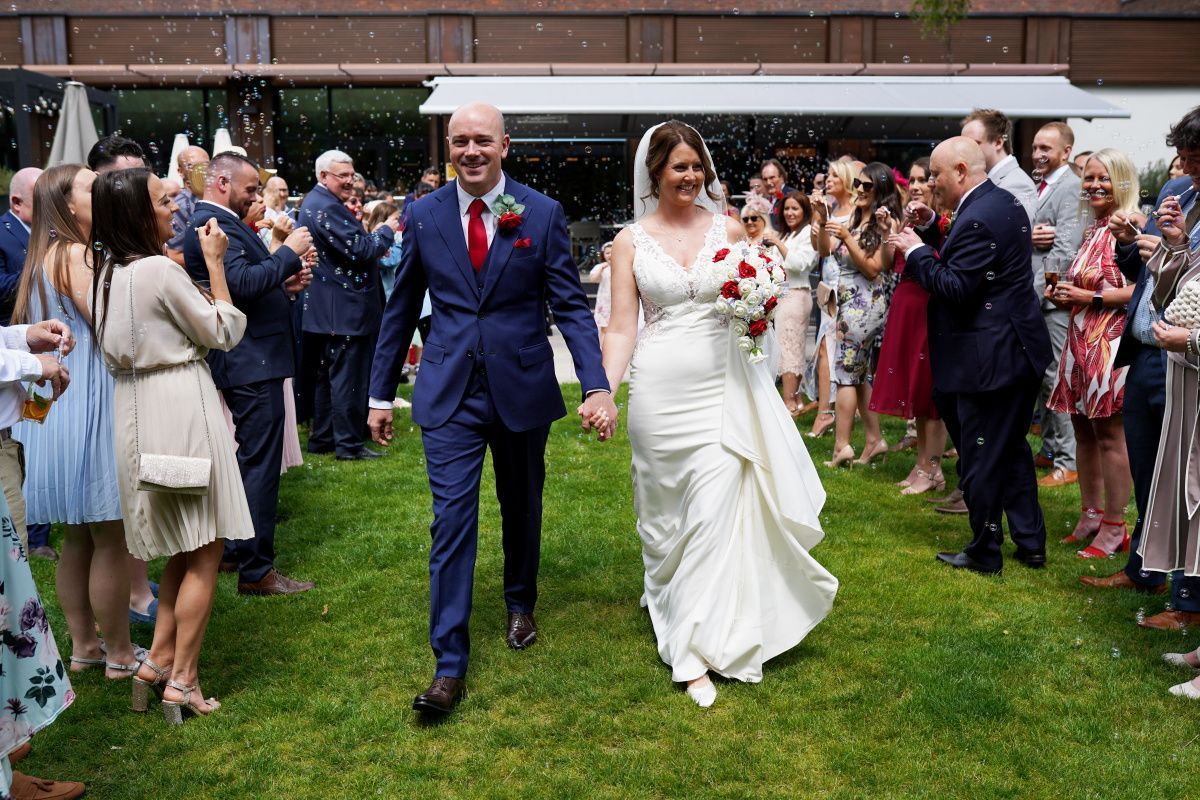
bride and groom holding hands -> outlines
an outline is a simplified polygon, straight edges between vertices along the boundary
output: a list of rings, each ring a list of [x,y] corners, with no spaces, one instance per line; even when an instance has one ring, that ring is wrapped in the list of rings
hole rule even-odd
[[[812,462],[775,388],[770,362],[750,363],[714,310],[726,276],[713,254],[746,236],[739,223],[721,213],[720,189],[708,149],[695,129],[675,120],[655,126],[641,140],[635,163],[635,223],[616,236],[612,256],[612,314],[603,352],[571,252],[562,205],[512,179],[501,168],[510,146],[501,113],[491,105],[473,104],[457,109],[447,126],[450,157],[459,177],[411,208],[393,294],[386,308],[372,370],[370,425],[374,440],[385,445],[392,439],[392,398],[427,290],[433,319],[413,400],[413,420],[420,425],[433,504],[430,557],[430,640],[436,661],[435,678],[412,706],[424,714],[447,714],[465,695],[481,475],[486,449],[492,452],[501,516],[509,647],[520,651],[534,643],[546,441],[552,422],[566,414],[542,317],[547,300],[570,350],[583,395],[578,411],[584,427],[609,440],[619,419],[611,390],[630,372],[627,429],[631,444],[634,502],[645,570],[643,602],[649,612],[662,658],[696,704],[709,707],[717,697],[711,674],[748,682],[761,681],[763,662],[795,646],[830,610],[838,583],[807,551],[822,539],[819,514],[826,498]],[[638,332],[639,305],[646,325]]]

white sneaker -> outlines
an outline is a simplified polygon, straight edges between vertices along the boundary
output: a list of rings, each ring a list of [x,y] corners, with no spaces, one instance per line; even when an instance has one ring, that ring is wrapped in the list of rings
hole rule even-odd
[[[1169,692],[1173,695],[1195,700],[1200,699],[1200,689],[1198,689],[1189,681],[1170,687]]]
[[[717,691],[715,686],[710,679],[706,677],[703,682],[687,686],[687,693],[698,706],[705,708],[712,706],[716,699],[717,695]]]
[[[1177,653],[1163,653],[1162,658],[1165,662],[1171,665],[1190,669],[1200,671],[1200,667],[1194,666],[1185,660],[1185,656],[1189,654]]]

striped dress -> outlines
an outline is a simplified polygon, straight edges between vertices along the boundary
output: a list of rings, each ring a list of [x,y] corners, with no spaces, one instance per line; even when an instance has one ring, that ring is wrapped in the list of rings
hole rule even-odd
[[[59,294],[50,283],[43,270],[41,277],[48,308],[44,310],[37,291],[30,293],[30,318],[34,321],[58,319],[70,327],[77,345],[63,360],[72,380],[67,391],[55,401],[44,424],[24,420],[14,427],[14,437],[24,445],[26,469],[25,493],[28,523],[52,523],[83,524],[122,519],[114,446],[113,419],[115,381],[104,365],[100,351],[94,345],[90,328],[71,297]],[[35,392],[48,396],[49,388],[34,387]]]

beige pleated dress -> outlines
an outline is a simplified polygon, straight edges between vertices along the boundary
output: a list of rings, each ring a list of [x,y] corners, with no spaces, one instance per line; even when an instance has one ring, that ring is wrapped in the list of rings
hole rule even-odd
[[[128,549],[133,556],[145,560],[193,551],[219,538],[238,540],[254,538],[253,527],[235,453],[235,444],[222,415],[219,397],[204,358],[209,349],[230,350],[243,338],[247,317],[228,302],[207,300],[183,269],[165,256],[153,256],[113,270],[107,314],[100,346],[107,366],[116,377],[114,433],[118,476]],[[146,453],[212,458],[212,473],[207,496],[141,491],[137,487],[138,447]],[[134,366],[136,370],[136,430],[135,421]]]

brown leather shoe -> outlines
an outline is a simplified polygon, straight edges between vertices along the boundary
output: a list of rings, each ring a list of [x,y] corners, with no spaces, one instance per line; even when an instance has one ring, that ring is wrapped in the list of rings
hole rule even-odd
[[[413,709],[424,714],[439,715],[449,714],[457,704],[466,697],[465,681],[461,678],[445,677],[435,677],[430,686],[425,692],[415,697],[412,705]]]
[[[1161,630],[1179,630],[1200,625],[1200,612],[1190,612],[1174,610],[1170,610],[1148,617],[1137,623],[1140,627]]]
[[[234,573],[238,572],[239,568],[238,562],[222,560],[219,565],[218,571],[221,573]]]
[[[11,796],[14,800],[68,800],[80,797],[84,795],[86,788],[83,783],[75,782],[58,782],[36,778],[14,771],[12,775]]]
[[[925,498],[926,502],[936,505],[943,505],[960,501],[963,496],[961,490],[956,488],[946,495],[942,497],[932,498]]]
[[[1040,453],[1038,453],[1034,458],[1034,466],[1038,469],[1049,469],[1053,468],[1054,464],[1053,460]]]
[[[255,582],[239,582],[238,587],[239,594],[248,595],[287,595],[305,592],[314,588],[315,584],[311,582],[294,580],[273,569],[260,580]]]
[[[1085,576],[1079,576],[1080,583],[1086,586],[1108,589],[1122,589],[1133,590],[1144,594],[1159,595],[1166,593],[1168,589],[1166,582],[1155,586],[1144,585],[1133,581],[1123,570],[1105,577]]]
[[[25,759],[31,753],[31,743],[27,741],[23,744],[8,754],[10,765],[14,765]]]
[[[1050,473],[1038,481],[1038,486],[1049,488],[1059,487],[1077,483],[1078,481],[1078,472],[1057,467]]]
[[[964,515],[968,513],[968,509],[964,500],[960,498],[958,500],[946,503],[942,505],[936,506],[934,510],[939,513],[954,515]]]
[[[30,556],[44,559],[55,563],[59,557],[58,552],[48,545],[41,546],[32,548],[29,552]]]
[[[532,614],[510,612],[506,639],[509,647],[516,650],[522,650],[532,645],[536,640],[538,632]]]

